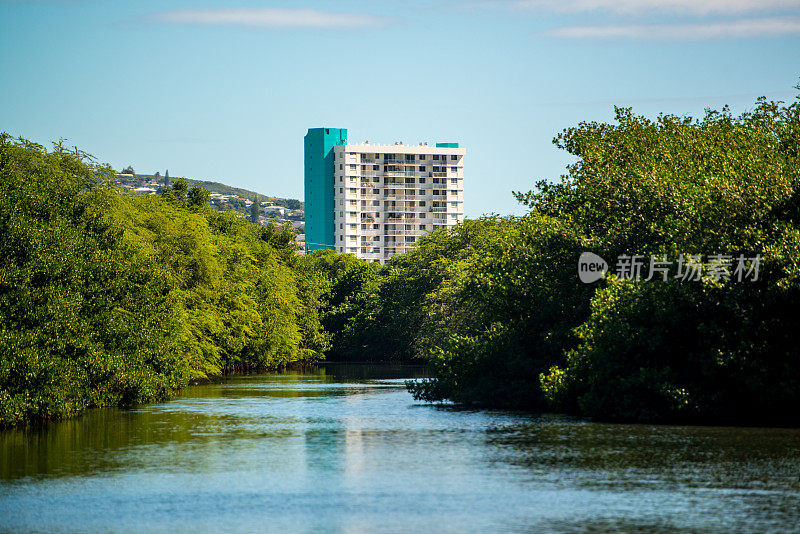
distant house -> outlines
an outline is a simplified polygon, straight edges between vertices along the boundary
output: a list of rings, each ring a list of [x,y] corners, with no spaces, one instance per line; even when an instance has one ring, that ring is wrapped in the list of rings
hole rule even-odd
[[[140,194],[155,195],[157,190],[151,187],[139,187],[132,190],[137,194]]]
[[[288,210],[286,208],[278,206],[272,206],[264,210],[268,216],[276,216],[283,217]]]
[[[297,252],[301,254],[303,254],[305,250],[305,234],[300,234],[300,233],[295,236],[294,242],[297,247]]]

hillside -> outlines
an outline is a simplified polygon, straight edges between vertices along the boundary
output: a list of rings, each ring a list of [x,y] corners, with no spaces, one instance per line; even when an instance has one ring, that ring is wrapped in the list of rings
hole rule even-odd
[[[241,198],[253,201],[257,196],[262,201],[269,201],[279,206],[283,206],[289,209],[304,209],[304,203],[297,199],[287,199],[265,195],[249,190],[211,181],[203,181],[186,178],[190,186],[201,186],[213,193],[218,193],[224,195],[236,195]],[[173,180],[171,176],[169,180]]]
[[[208,190],[212,193],[217,193],[223,195],[235,195],[242,199],[246,199],[252,201],[257,197],[262,201],[268,201],[280,206],[293,210],[304,209],[304,203],[298,199],[274,197],[266,195],[253,191],[224,184],[219,182],[199,180],[183,177],[173,177],[169,177],[170,183],[174,183],[174,181],[183,178],[189,183],[189,187],[196,186],[200,186]],[[158,173],[152,175],[135,173],[131,173],[132,175],[127,179],[121,181],[131,184],[136,183],[143,185],[152,185],[153,182],[163,186],[164,180],[164,176]],[[120,172],[127,173],[133,169],[129,167]],[[126,174],[122,174],[117,176],[119,181]]]

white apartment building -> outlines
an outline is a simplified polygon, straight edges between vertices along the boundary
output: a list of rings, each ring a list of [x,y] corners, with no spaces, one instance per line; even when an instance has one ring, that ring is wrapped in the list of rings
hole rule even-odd
[[[465,149],[459,148],[457,143],[420,144],[416,146],[399,143],[392,145],[342,144],[333,147],[334,179],[334,245],[337,252],[350,253],[366,260],[384,263],[394,255],[409,250],[421,236],[432,230],[450,227],[463,219],[463,160]]]

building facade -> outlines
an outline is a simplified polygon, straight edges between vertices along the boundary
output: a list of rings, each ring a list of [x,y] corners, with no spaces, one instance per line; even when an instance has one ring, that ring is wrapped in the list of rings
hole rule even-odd
[[[393,145],[347,144],[345,129],[312,129],[306,137],[306,214],[310,213],[309,202],[317,203],[324,198],[324,210],[315,211],[306,220],[306,247],[309,252],[323,247],[351,254],[369,261],[382,262],[413,247],[421,236],[432,230],[450,227],[463,219],[463,158],[466,150],[453,143],[406,145],[399,143]],[[324,157],[326,165],[323,182],[315,167]],[[329,148],[325,136],[339,137],[341,141]],[[310,146],[308,137],[315,132]]]
[[[334,176],[333,147],[346,143],[348,129],[330,128],[310,128],[304,139],[304,170],[305,188],[304,197],[306,250],[310,252],[321,249],[334,249],[334,231]]]

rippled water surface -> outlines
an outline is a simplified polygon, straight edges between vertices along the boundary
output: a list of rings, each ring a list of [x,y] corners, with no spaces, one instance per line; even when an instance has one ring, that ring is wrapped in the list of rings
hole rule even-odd
[[[51,425],[42,430],[0,432],[0,530],[16,532],[502,532],[800,532],[800,430],[790,429],[726,428],[594,424],[564,417],[492,411],[468,411],[413,403],[402,382],[421,373],[410,367],[329,365],[308,371],[232,378],[220,384],[192,387],[172,401],[128,411],[96,410],[79,419]]]

